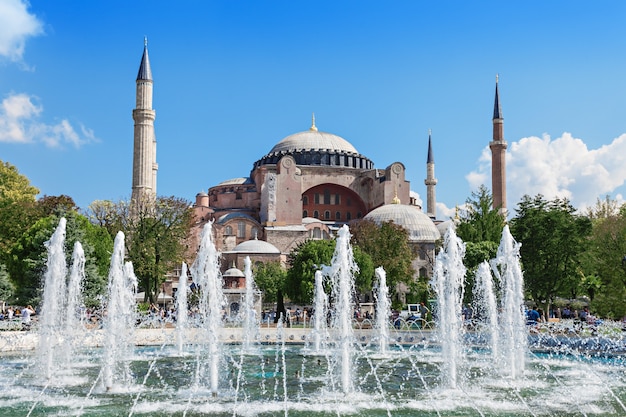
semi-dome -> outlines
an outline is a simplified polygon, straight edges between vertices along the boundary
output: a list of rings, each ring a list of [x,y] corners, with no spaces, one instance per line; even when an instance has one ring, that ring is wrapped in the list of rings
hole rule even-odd
[[[430,218],[418,208],[414,206],[399,204],[388,204],[377,208],[368,213],[364,218],[372,221],[378,224],[391,221],[407,230],[410,242],[433,242],[441,238],[441,236],[438,229]]]
[[[237,245],[231,252],[244,253],[267,254],[280,254],[280,250],[270,243],[261,240],[255,239],[245,241]]]

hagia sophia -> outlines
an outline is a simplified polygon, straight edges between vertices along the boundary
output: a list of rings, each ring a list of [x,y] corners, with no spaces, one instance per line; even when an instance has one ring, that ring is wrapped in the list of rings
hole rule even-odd
[[[411,183],[405,179],[406,165],[398,161],[382,169],[375,168],[374,161],[359,152],[354,145],[342,137],[319,130],[314,115],[308,129],[289,135],[268,148],[269,152],[253,162],[249,174],[223,181],[196,195],[193,207],[196,220],[193,232],[196,240],[205,223],[212,221],[216,247],[222,254],[222,271],[226,288],[241,288],[246,285],[243,270],[245,257],[249,256],[253,263],[275,260],[285,263],[289,252],[307,239],[330,239],[342,225],[358,219],[368,219],[378,223],[392,221],[406,229],[414,255],[413,266],[417,277],[431,277],[433,269],[435,244],[443,235],[450,222],[436,219],[436,185],[434,157],[431,136],[429,131],[426,167],[426,212],[422,210],[411,193]],[[146,42],[136,82],[136,107],[133,111],[134,139],[132,199],[148,194],[156,195],[156,181],[158,166],[156,162],[156,143],[154,129],[155,112],[152,108],[152,94],[153,82]],[[489,145],[492,152],[492,189],[494,208],[506,209],[505,157],[507,145],[503,135],[503,121],[496,78],[493,120],[493,138]]]

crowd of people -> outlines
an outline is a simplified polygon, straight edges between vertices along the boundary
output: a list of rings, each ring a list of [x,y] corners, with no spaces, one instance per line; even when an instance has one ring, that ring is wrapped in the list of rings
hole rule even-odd
[[[0,311],[0,320],[11,322],[17,322],[21,321],[21,330],[30,330],[32,323],[32,316],[36,315],[36,310],[30,305],[23,307],[14,307],[10,306],[6,307]]]

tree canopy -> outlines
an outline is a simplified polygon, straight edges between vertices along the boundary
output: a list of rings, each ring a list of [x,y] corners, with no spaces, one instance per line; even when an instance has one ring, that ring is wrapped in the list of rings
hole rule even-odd
[[[146,198],[139,201],[121,201],[117,203],[101,201],[92,203],[89,208],[89,218],[94,222],[103,226],[113,235],[120,231],[125,232],[126,255],[133,265],[135,274],[138,279],[140,289],[145,291],[145,302],[156,302],[159,292],[168,272],[173,270],[182,263],[187,249],[186,240],[189,235],[193,218],[189,200],[173,197]]]
[[[541,194],[532,198],[526,195],[518,205],[516,215],[511,221],[511,232],[518,242],[523,243],[520,250],[524,271],[525,290],[535,302],[549,304],[558,296],[574,298],[579,287],[581,254],[586,250],[587,238],[591,232],[591,221],[586,217],[577,215],[574,208],[567,199],[557,198],[548,202]]]
[[[409,246],[408,233],[403,227],[392,222],[383,222],[380,226],[371,220],[359,220],[350,224],[350,229],[354,245],[370,256],[375,267],[383,267],[386,273],[387,284],[389,288],[395,289],[398,283],[403,283],[409,286],[413,284],[415,272],[412,266],[412,261],[416,255]]]
[[[308,240],[297,246],[288,256],[289,269],[287,273],[285,285],[285,292],[292,302],[307,304],[312,302],[314,293],[315,277],[315,271],[320,270],[322,265],[330,265],[334,253],[336,240]],[[360,268],[355,277],[355,286],[358,292],[371,290],[374,268],[371,258],[358,247],[352,246],[355,263]]]

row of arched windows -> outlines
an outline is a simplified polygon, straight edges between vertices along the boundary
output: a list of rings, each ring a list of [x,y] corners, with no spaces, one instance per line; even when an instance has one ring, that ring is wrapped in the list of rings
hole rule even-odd
[[[337,211],[335,212],[334,219],[331,216],[331,212],[328,210],[324,211],[323,216],[324,217],[320,217],[320,214],[318,210],[314,210],[312,217],[319,219],[328,220],[342,221],[342,216],[341,212]],[[345,216],[345,220],[348,221],[352,220],[352,214],[348,211]],[[308,210],[303,210],[302,218],[309,217]],[[357,213],[357,218],[361,218],[361,212]]]

